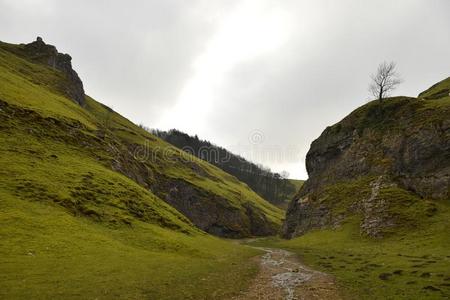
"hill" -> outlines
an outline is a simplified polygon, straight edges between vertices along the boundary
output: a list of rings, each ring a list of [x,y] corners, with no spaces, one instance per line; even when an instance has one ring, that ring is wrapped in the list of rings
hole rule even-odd
[[[78,97],[72,97],[72,85],[81,83],[78,78],[69,65],[69,73],[57,67],[51,68],[61,55],[70,62],[69,56],[59,54],[54,47],[39,40],[31,44],[19,45],[2,44],[2,79],[4,83],[0,95],[5,116],[15,116],[8,123],[9,136],[18,138],[20,132],[23,136],[18,140],[38,139],[37,144],[42,143],[45,137],[48,149],[54,141],[62,142],[75,153],[81,152],[86,154],[98,164],[111,171],[121,173],[147,190],[154,196],[167,202],[183,214],[200,229],[217,235],[233,237],[272,234],[278,231],[282,216],[281,211],[265,201],[234,177],[169,145],[135,125],[112,110],[87,96],[80,102]],[[78,196],[91,207],[91,215],[100,218],[109,218],[112,213],[107,209],[101,208],[106,202],[92,203],[83,195]],[[80,211],[79,203],[71,204],[55,201],[69,209]],[[55,175],[56,169],[47,170],[50,166],[43,166],[43,171]],[[18,145],[21,151],[25,151],[28,145]],[[32,153],[28,156],[41,156],[40,152]],[[145,212],[132,212],[142,217]],[[73,172],[81,176],[85,176],[80,172]],[[68,151],[60,148],[58,152]],[[67,60],[63,65],[67,67]]]
[[[302,254],[309,263],[335,275],[348,292],[350,298],[362,298],[383,299],[391,297],[397,299],[425,298],[438,299],[450,296],[450,261],[450,238],[448,234],[450,226],[450,77],[420,94],[418,98],[402,97],[389,98],[382,102],[373,101],[357,109],[338,123],[328,128],[311,145],[306,162],[309,178],[289,206],[283,229],[283,237],[294,238],[287,242],[274,242]]]
[[[234,177],[203,161],[188,155],[145,131],[107,107],[85,95],[81,80],[71,66],[71,58],[39,39],[33,43],[17,45],[0,42],[0,159],[2,167],[0,171],[0,234],[2,242],[0,246],[0,295],[1,299],[94,298],[202,299],[229,296],[237,292],[249,279],[255,271],[255,266],[244,259],[255,255],[255,251],[207,235],[204,231],[221,236],[236,237],[271,234],[277,232],[281,222],[282,212],[256,194]],[[233,272],[234,277],[224,278],[223,274]]]
[[[246,159],[208,141],[199,139],[198,136],[192,136],[175,129],[169,131],[151,130],[152,133],[171,144],[193,155],[214,165],[244,182],[254,191],[263,198],[275,205],[283,207],[286,205],[286,199],[293,195],[297,190],[295,185],[287,178],[278,173],[274,173],[269,169],[251,162]]]
[[[360,225],[363,233],[372,236],[383,236],[385,231],[402,224],[402,211],[395,217],[388,217],[390,208],[389,202],[382,206],[378,203],[385,193],[388,199],[393,196],[415,205],[423,205],[422,209],[434,211],[432,202],[425,199],[449,199],[450,149],[450,97],[447,89],[450,84],[450,79],[446,79],[422,94],[420,98],[399,97],[388,99],[384,102],[374,101],[357,109],[340,122],[326,129],[318,139],[313,142],[307,156],[306,166],[310,177],[306,182],[301,192],[291,206],[284,231],[287,236],[295,236],[313,228],[319,228],[325,225],[338,224],[349,212],[363,212],[366,220]],[[296,214],[303,214],[308,209],[312,209],[316,213],[320,213],[323,218],[315,218],[312,223]],[[353,188],[361,188],[360,203],[350,194],[346,194]],[[443,97],[426,100],[421,98],[442,93]],[[289,223],[290,219],[303,219],[306,223]],[[320,204],[321,208],[317,211],[314,204]],[[410,215],[404,220],[414,217]]]

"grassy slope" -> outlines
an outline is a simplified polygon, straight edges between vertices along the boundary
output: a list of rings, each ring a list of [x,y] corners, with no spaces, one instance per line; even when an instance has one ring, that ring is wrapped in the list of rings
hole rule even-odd
[[[361,214],[355,213],[346,218],[342,226],[335,229],[314,230],[291,240],[269,239],[256,242],[260,246],[268,246],[286,248],[296,253],[308,264],[316,269],[329,273],[335,276],[345,297],[351,299],[442,299],[450,296],[450,235],[448,234],[450,226],[450,201],[444,199],[439,201],[423,199],[410,192],[394,187],[380,189],[379,197],[383,199],[389,213],[394,219],[397,226],[383,230],[383,240],[360,235]],[[368,183],[375,179],[362,177],[356,180],[335,184],[326,188],[322,193],[325,202],[333,208],[332,215],[337,216],[348,213],[354,202],[371,194]]]
[[[98,152],[82,145],[87,141],[96,139],[95,130],[102,124],[101,116],[105,114],[110,121],[111,131],[118,132],[125,138],[160,146],[164,149],[170,147],[117,114],[106,114],[106,108],[89,98],[86,110],[62,96],[54,86],[60,81],[60,75],[43,66],[30,63],[0,48],[0,100],[5,101],[0,112],[0,164],[0,237],[2,241],[0,245],[0,297],[4,299],[43,298],[117,298],[200,299],[230,295],[242,288],[255,271],[253,264],[241,263],[250,256],[255,255],[255,251],[206,235],[198,230],[183,216],[149,191],[128,178],[109,169],[102,160],[110,158],[100,148]],[[254,196],[245,186],[232,177],[209,165],[199,161],[201,167],[220,181],[200,177],[183,163],[158,166],[174,176],[181,177],[198,185],[228,196],[239,191],[245,196],[229,198],[238,207],[242,201],[251,201],[267,213],[274,222],[280,222],[281,212]],[[229,273],[237,274],[232,277],[222,276]]]
[[[303,180],[293,179],[289,179],[290,182],[296,187],[296,191],[291,195],[288,196],[289,200],[292,199],[292,198],[300,189],[303,185],[305,181]]]
[[[359,218],[348,219],[342,228],[334,230],[320,230],[312,231],[300,237],[288,241],[276,239],[262,240],[257,243],[261,245],[286,248],[296,253],[309,265],[317,269],[334,275],[346,298],[353,299],[443,299],[450,296],[450,238],[447,231],[450,226],[450,203],[442,201],[436,204],[440,212],[428,220],[418,229],[404,228],[399,232],[382,240],[377,240],[360,237]]]
[[[94,130],[99,125],[104,127],[107,122],[107,127],[118,138],[122,141],[141,145],[156,154],[157,163],[153,166],[166,175],[187,181],[200,188],[221,196],[227,199],[231,206],[243,210],[242,203],[249,203],[260,210],[276,225],[280,225],[283,217],[283,212],[260,197],[236,178],[209,164],[192,156],[186,158],[205,172],[207,176],[201,176],[188,164],[180,162],[180,156],[186,155],[182,151],[155,137],[123,117],[92,99],[88,97],[85,110],[74,103],[61,96],[58,92],[61,88],[59,84],[61,80],[60,74],[44,66],[31,63],[16,56],[7,51],[0,51],[0,74],[2,82],[2,87],[0,91],[0,98],[9,103],[32,109],[45,116],[79,121],[88,130]],[[2,43],[2,47],[16,47],[18,46]]]
[[[294,179],[289,179],[289,180],[295,187],[295,191],[291,194],[287,195],[286,200],[285,198],[284,202],[279,205],[278,206],[284,210],[287,210],[287,208],[290,202],[293,198],[298,192],[303,185],[305,181],[304,180]]]
[[[360,234],[361,215],[355,214],[345,220],[343,227],[335,229],[315,230],[292,240],[269,239],[258,241],[259,245],[279,247],[289,249],[299,254],[307,264],[336,276],[338,282],[348,299],[444,299],[450,297],[450,199],[437,200],[423,199],[400,188],[392,187],[381,189],[379,197],[383,198],[389,212],[394,218],[397,226],[386,230],[383,239],[372,239]],[[450,77],[421,94],[424,97],[434,97],[426,101],[400,97],[387,100],[385,106],[397,106],[407,101],[416,108],[413,123],[419,125],[426,123],[439,123],[448,118]],[[324,188],[319,196],[326,205],[332,208],[332,216],[338,216],[352,211],[352,205],[360,199],[369,197],[371,190],[370,183],[377,178],[367,176],[344,182],[339,182]],[[396,122],[379,124],[374,120],[364,118],[365,112],[378,104],[373,102],[358,109],[347,118],[343,125],[336,125],[332,127],[356,124],[363,127],[372,126],[392,126]]]
[[[149,153],[155,156],[153,159],[158,163],[153,164],[157,171],[162,173],[172,178],[184,180],[202,189],[225,198],[229,201],[229,205],[244,212],[242,204],[249,203],[265,214],[266,217],[277,226],[281,225],[281,221],[284,216],[282,211],[259,196],[246,185],[227,173],[216,167],[206,162],[186,153],[154,136],[149,133],[118,114],[114,112],[110,113],[107,108],[94,100],[88,97],[87,102],[87,110],[99,120],[103,120],[108,123],[108,126],[113,133],[124,141],[139,145]],[[180,157],[184,158],[180,163]],[[200,175],[198,169],[202,169]]]
[[[425,91],[419,94],[420,99],[421,98],[432,99],[437,99],[450,96],[450,77],[447,78],[437,83]]]
[[[243,288],[256,270],[254,265],[244,262],[249,257],[255,254],[252,251],[212,237],[200,234],[187,235],[179,232],[165,229],[157,225],[141,222],[135,222],[132,227],[109,227],[84,218],[75,217],[59,207],[38,202],[25,201],[1,192],[2,204],[0,210],[0,233],[2,240],[0,248],[0,263],[2,271],[0,275],[0,298],[7,299],[115,299],[209,299],[214,295],[218,297],[227,296]],[[234,273],[234,277],[223,277],[229,273]]]

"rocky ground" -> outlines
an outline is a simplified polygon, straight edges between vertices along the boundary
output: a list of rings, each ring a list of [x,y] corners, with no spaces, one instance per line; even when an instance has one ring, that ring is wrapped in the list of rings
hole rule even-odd
[[[236,300],[261,299],[282,299],[289,300],[312,299],[341,299],[337,290],[334,280],[330,275],[317,271],[311,269],[302,264],[293,253],[281,249],[263,248],[258,248],[266,253],[256,258],[260,266],[260,270],[257,276],[253,281],[249,289],[233,299]]]

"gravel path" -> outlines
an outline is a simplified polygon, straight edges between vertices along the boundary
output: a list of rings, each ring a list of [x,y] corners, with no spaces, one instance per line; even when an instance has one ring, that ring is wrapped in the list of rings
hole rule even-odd
[[[260,265],[260,270],[257,276],[251,284],[249,289],[233,299],[238,300],[257,299],[261,300],[265,299],[269,300],[281,299],[285,300],[334,299],[341,299],[337,291],[333,278],[329,275],[308,268],[301,263],[299,261],[293,253],[281,249],[259,248],[266,253],[256,258]]]

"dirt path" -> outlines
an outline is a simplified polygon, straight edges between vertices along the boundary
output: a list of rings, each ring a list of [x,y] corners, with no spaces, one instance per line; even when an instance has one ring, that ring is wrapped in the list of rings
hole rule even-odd
[[[333,279],[330,275],[310,269],[303,265],[296,257],[293,253],[281,249],[261,248],[257,248],[267,252],[256,258],[260,265],[260,269],[259,273],[250,286],[249,290],[234,298],[234,300],[263,299],[272,300],[276,299],[291,300],[328,299],[341,299],[338,292]]]

